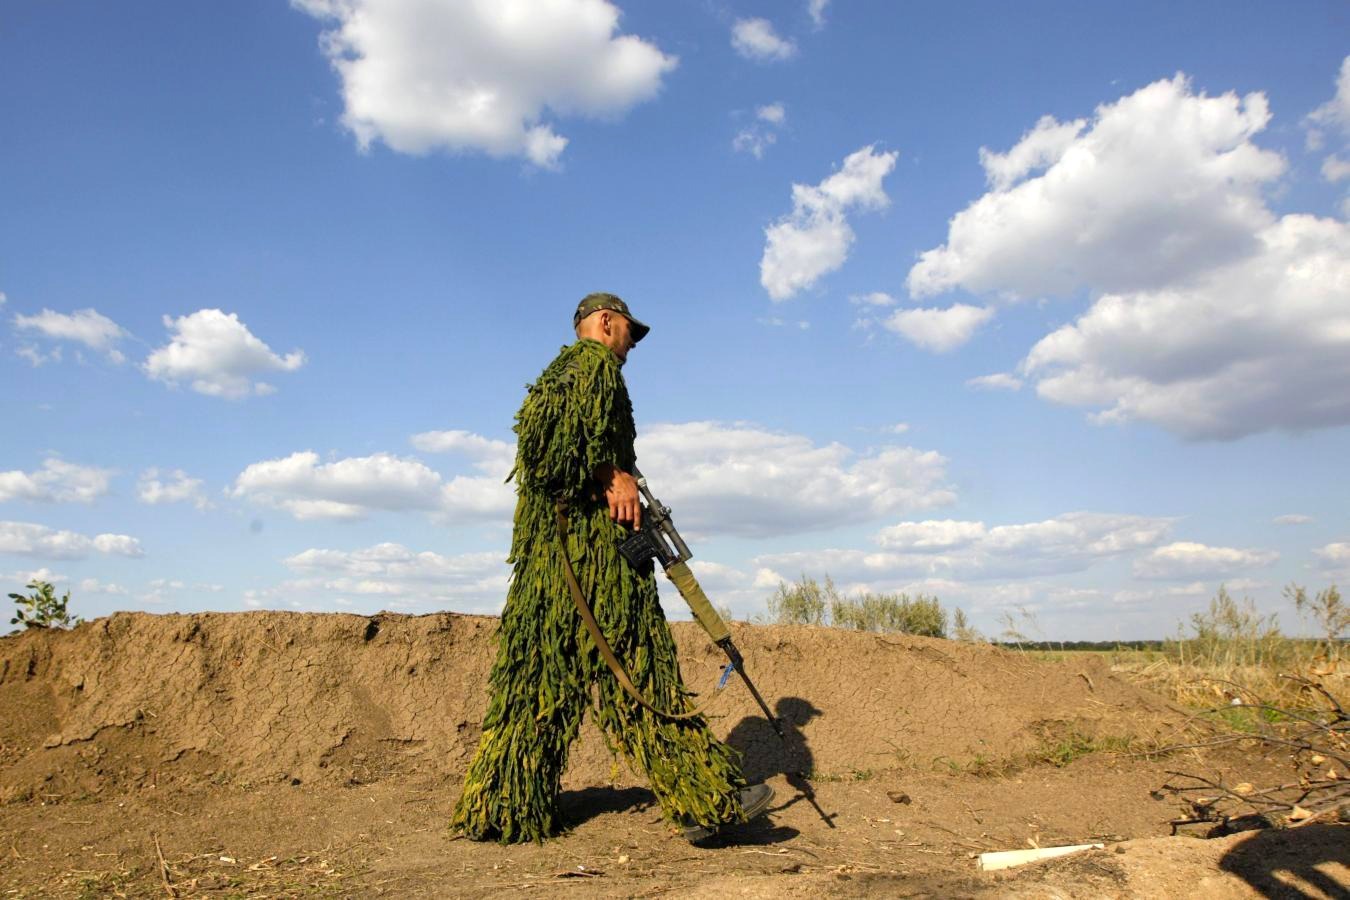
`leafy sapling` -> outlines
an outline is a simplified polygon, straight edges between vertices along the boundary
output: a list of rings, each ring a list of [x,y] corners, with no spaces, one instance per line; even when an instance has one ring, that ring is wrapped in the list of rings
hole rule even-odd
[[[70,597],[69,590],[59,600],[55,594],[53,585],[45,581],[35,580],[28,583],[26,587],[31,593],[27,596],[11,592],[8,597],[16,602],[17,608],[15,617],[10,620],[10,624],[21,624],[28,628],[45,628],[49,627],[70,628],[80,624],[82,620],[78,617],[72,617],[67,610]]]

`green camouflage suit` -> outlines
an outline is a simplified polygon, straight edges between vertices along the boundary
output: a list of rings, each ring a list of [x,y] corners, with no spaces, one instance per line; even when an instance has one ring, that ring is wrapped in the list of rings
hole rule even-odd
[[[513,571],[499,632],[499,649],[490,677],[492,694],[478,751],[470,765],[451,826],[470,838],[516,842],[542,839],[563,829],[555,809],[561,775],[587,706],[591,704],[609,745],[647,775],[667,818],[709,824],[740,818],[736,791],[744,784],[734,751],[716,739],[702,717],[680,720],[658,716],[634,703],[605,666],[574,605],[559,557],[555,498],[561,498],[568,507],[567,550],[579,582],[608,641],[641,693],[660,710],[682,711],[688,708],[673,641],[660,606],[653,570],[635,571],[618,555],[617,542],[627,531],[613,521],[592,473],[605,462],[631,473],[635,462],[633,413],[617,356],[598,341],[583,339],[564,349],[530,388],[516,419],[517,457],[514,473],[518,495],[510,561]]]

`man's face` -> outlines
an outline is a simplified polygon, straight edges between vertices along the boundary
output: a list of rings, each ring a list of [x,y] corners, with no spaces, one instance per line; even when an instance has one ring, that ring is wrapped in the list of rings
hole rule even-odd
[[[605,331],[603,343],[610,348],[621,361],[626,361],[627,354],[634,345],[631,335],[631,323],[623,314],[613,311],[607,311],[609,327]]]

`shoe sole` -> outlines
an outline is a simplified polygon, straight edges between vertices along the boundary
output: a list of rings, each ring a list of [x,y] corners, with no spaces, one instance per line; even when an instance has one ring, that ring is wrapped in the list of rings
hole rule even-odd
[[[762,799],[751,805],[743,808],[745,820],[748,822],[765,813],[770,807],[775,796],[775,793],[772,788],[769,788],[763,792]]]
[[[771,805],[775,794],[771,788],[762,794],[761,799],[753,804],[743,808],[744,821],[748,822],[765,813]],[[700,825],[683,828],[680,833],[684,839],[692,843],[697,843],[716,835],[720,826],[705,826]]]

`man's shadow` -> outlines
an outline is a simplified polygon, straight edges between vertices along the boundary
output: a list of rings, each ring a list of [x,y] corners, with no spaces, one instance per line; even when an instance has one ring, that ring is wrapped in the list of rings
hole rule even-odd
[[[725,742],[741,753],[743,773],[748,783],[756,783],[782,773],[797,793],[769,811],[780,811],[804,800],[812,805],[829,827],[834,828],[833,814],[826,814],[819,806],[808,778],[814,767],[814,759],[800,728],[823,713],[804,698],[790,697],[778,700],[774,711],[785,733],[781,740],[763,716],[746,717],[732,729]],[[576,791],[565,791],[559,797],[559,812],[569,828],[575,828],[600,815],[634,809],[639,811],[656,805],[655,795],[647,787],[607,788],[592,787]],[[772,844],[795,837],[797,830],[761,819],[742,825],[730,826],[708,841],[709,845],[728,844]]]
[[[656,797],[650,789],[639,787],[618,788],[614,787],[590,787],[579,790],[560,792],[558,802],[559,815],[569,828],[574,828],[604,814],[632,810],[641,811],[656,804]]]
[[[783,730],[781,739],[766,719],[760,716],[747,717],[737,724],[728,736],[727,743],[742,754],[742,767],[747,781],[754,783],[782,774],[797,793],[772,811],[778,811],[803,801],[808,802],[830,828],[836,827],[833,822],[834,814],[828,814],[820,807],[809,779],[814,770],[814,757],[801,730],[809,721],[824,714],[809,701],[800,697],[787,697],[779,700],[775,706],[775,713]]]
[[[1241,878],[1261,895],[1272,900],[1302,900],[1315,897],[1350,898],[1350,884],[1338,882],[1333,875],[1314,867],[1323,863],[1350,865],[1350,847],[1346,842],[1346,826],[1335,824],[1314,824],[1295,829],[1274,829],[1256,832],[1229,850],[1219,862],[1220,868]]]

